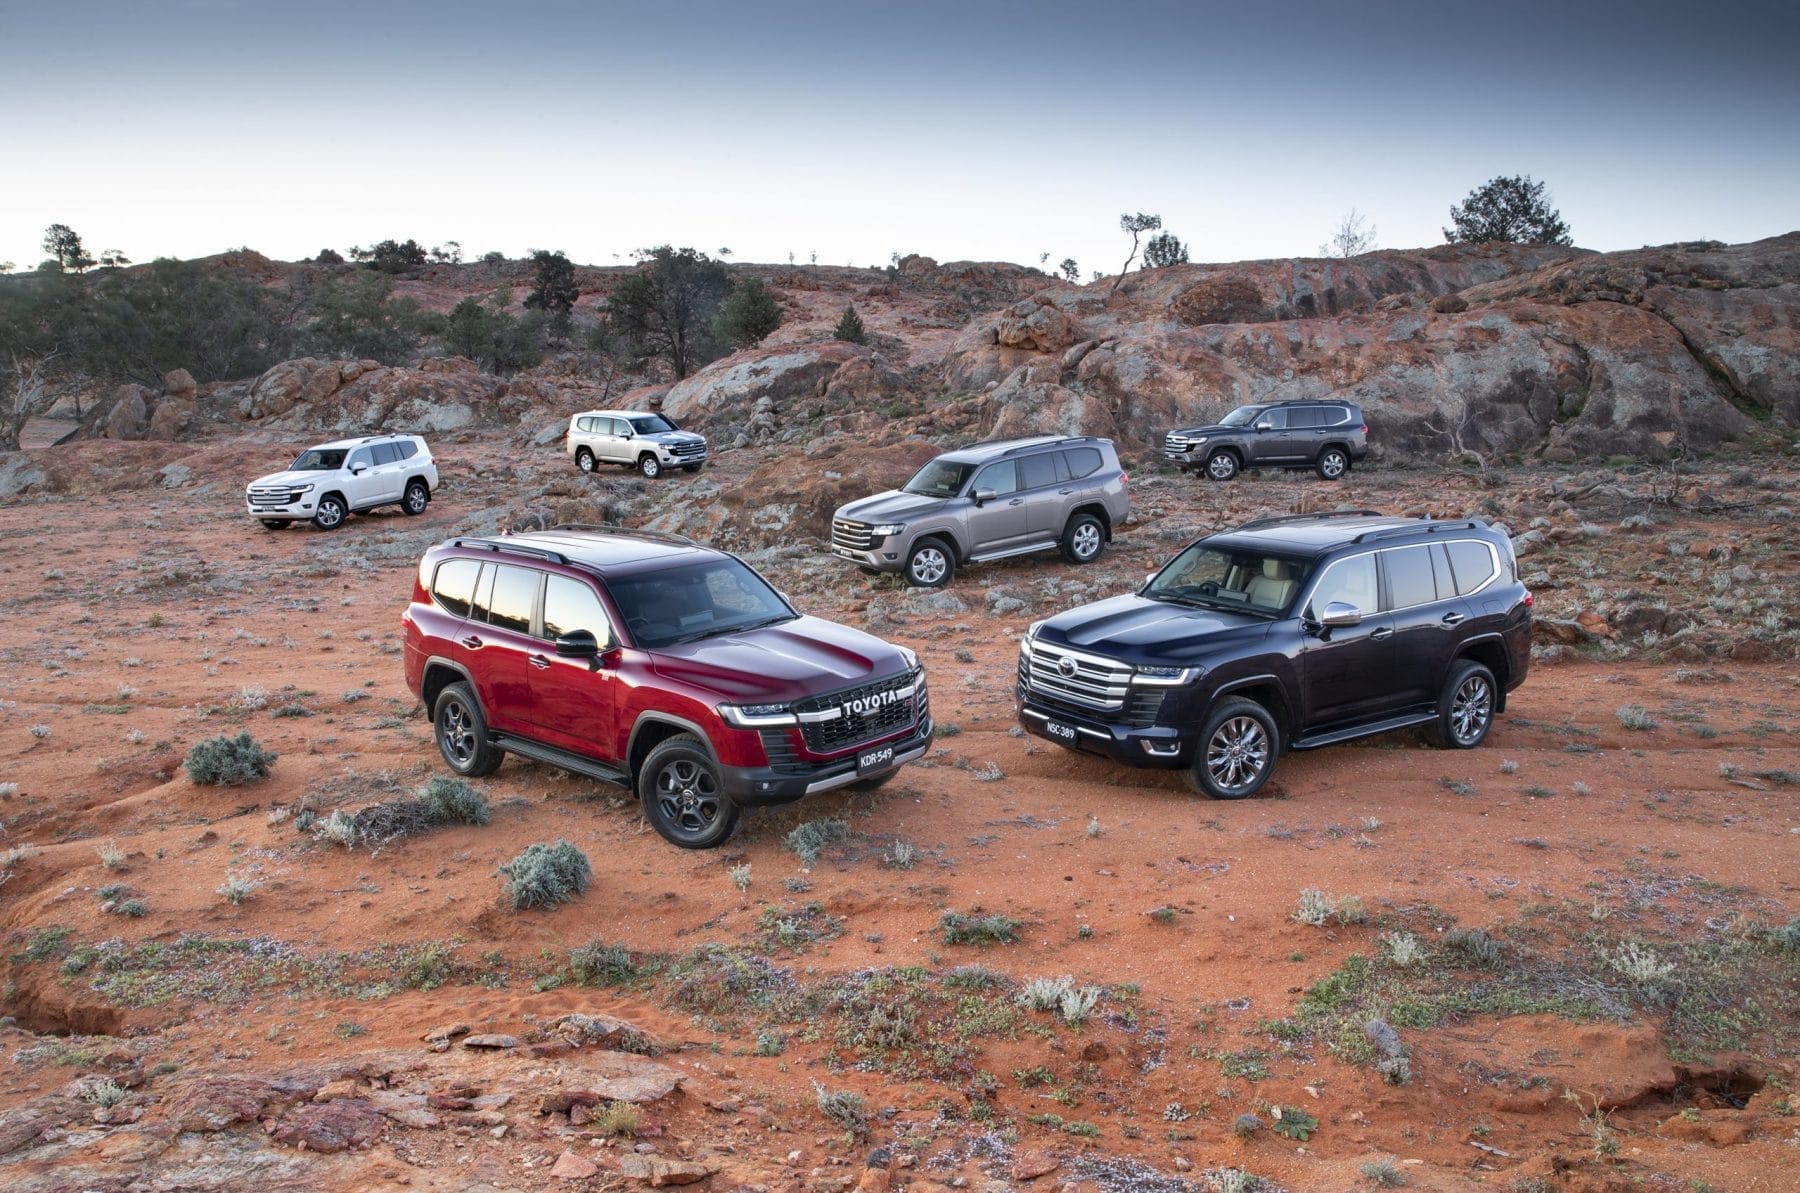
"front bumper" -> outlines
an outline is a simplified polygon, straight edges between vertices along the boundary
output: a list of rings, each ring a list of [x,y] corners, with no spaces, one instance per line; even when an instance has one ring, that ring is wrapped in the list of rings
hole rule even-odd
[[[721,766],[721,780],[725,791],[739,806],[766,806],[783,804],[859,781],[880,777],[924,755],[932,742],[933,724],[929,714],[899,738],[866,743],[843,758],[821,764],[801,774],[790,768]],[[861,772],[857,769],[858,755],[886,748],[893,749],[892,762]]]
[[[1019,723],[1028,733],[1082,752],[1097,754],[1129,766],[1158,769],[1177,769],[1187,767],[1192,759],[1193,737],[1181,728],[1163,725],[1140,727],[1112,723],[1087,715],[1073,714],[1062,708],[1042,704],[1027,696],[1017,698],[1015,709]],[[1054,732],[1053,725],[1073,730],[1073,738]]]
[[[1198,455],[1192,452],[1178,452],[1166,449],[1163,453],[1164,459],[1183,471],[1188,471],[1202,466],[1204,462]]]
[[[903,569],[906,555],[894,545],[903,540],[891,537],[881,544],[872,544],[869,549],[860,550],[834,543],[830,549],[831,555],[837,559],[880,572],[897,572]]]
[[[262,519],[278,519],[301,520],[311,519],[315,514],[316,499],[310,494],[301,500],[282,503],[261,503],[246,499],[246,510],[251,517]]]

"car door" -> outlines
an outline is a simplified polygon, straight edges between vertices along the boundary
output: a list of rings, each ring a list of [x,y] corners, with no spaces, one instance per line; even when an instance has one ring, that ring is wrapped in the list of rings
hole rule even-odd
[[[1306,707],[1304,733],[1373,717],[1387,710],[1392,703],[1385,691],[1393,633],[1391,618],[1380,610],[1378,570],[1374,554],[1367,552],[1333,561],[1319,575],[1301,611],[1308,638],[1300,656]],[[1319,624],[1327,605],[1338,601],[1357,608],[1363,619],[1355,626],[1324,627]]]
[[[540,630],[535,648],[528,655],[532,718],[541,741],[604,761],[619,762],[617,744],[618,675],[615,669],[602,665],[598,658],[557,656],[554,643],[558,636],[582,629],[593,634],[603,656],[617,646],[617,636],[593,586],[577,578],[549,572],[545,576]]]
[[[1030,542],[1053,541],[1060,537],[1078,492],[1069,482],[1067,469],[1062,453],[1054,451],[1020,458],[1017,462],[1020,495],[1024,500],[1027,513],[1026,536]]]
[[[457,657],[472,679],[491,729],[504,732],[532,733],[529,656],[542,646],[533,633],[538,592],[543,576],[538,570],[517,565],[488,563],[478,581],[468,621],[458,642]]]
[[[1384,599],[1393,629],[1389,667],[1386,674],[1393,689],[1395,707],[1426,706],[1435,702],[1462,631],[1457,627],[1468,617],[1467,603],[1457,596],[1448,560],[1441,544],[1423,544],[1380,551]]]
[[[1309,462],[1314,459],[1323,433],[1324,410],[1317,406],[1292,407],[1287,410],[1287,429],[1283,437],[1283,458],[1289,462]]]
[[[349,506],[354,510],[364,509],[376,503],[381,479],[374,472],[373,451],[367,445],[353,449],[346,459],[341,483]]]
[[[994,495],[969,513],[970,554],[977,555],[1004,550],[1027,539],[1029,525],[1025,497],[1019,492],[1017,462],[1009,459],[988,465],[976,474],[969,491],[971,500],[977,492],[988,491]]]
[[[1264,411],[1257,419],[1251,432],[1246,438],[1246,453],[1252,466],[1256,466],[1280,463],[1285,459],[1287,448],[1285,444],[1288,411],[1284,408],[1277,407]]]
[[[402,494],[404,467],[401,457],[400,444],[390,442],[372,445],[373,468],[371,473],[377,477],[374,500],[380,502],[398,501]]]

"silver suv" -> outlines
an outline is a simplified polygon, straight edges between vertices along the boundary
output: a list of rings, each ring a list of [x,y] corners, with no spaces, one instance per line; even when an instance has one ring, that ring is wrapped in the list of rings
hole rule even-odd
[[[300,454],[287,470],[258,478],[246,487],[246,511],[270,530],[281,530],[294,521],[309,520],[319,529],[333,530],[341,526],[349,513],[364,513],[381,506],[398,505],[409,517],[424,513],[440,478],[428,446],[420,436],[391,434],[349,439],[317,445]]]
[[[580,471],[590,473],[603,463],[635,468],[646,478],[655,479],[667,468],[678,466],[689,472],[698,472],[706,463],[709,445],[703,436],[679,429],[670,419],[660,413],[616,410],[598,410],[573,414],[567,434],[567,449]]]
[[[1072,563],[1085,564],[1097,559],[1130,512],[1127,479],[1110,439],[1048,436],[991,442],[944,454],[922,467],[904,487],[847,504],[834,513],[831,530],[833,555],[856,564],[867,573],[901,572],[913,586],[936,587],[947,584],[958,566],[1056,548]]]

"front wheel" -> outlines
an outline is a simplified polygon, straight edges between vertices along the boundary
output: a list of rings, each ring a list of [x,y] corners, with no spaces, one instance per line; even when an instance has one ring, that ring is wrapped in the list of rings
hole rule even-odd
[[[446,687],[438,696],[433,713],[434,735],[444,760],[459,775],[467,777],[484,777],[493,773],[501,763],[505,753],[490,742],[485,717],[468,684],[456,683]]]
[[[403,495],[402,506],[403,512],[408,516],[417,516],[425,513],[429,500],[429,489],[422,480],[413,480],[407,485]]]
[[[1105,547],[1105,531],[1103,523],[1093,514],[1079,514],[1070,520],[1065,529],[1060,544],[1062,555],[1069,561],[1076,564],[1090,563],[1099,558]]]
[[[732,835],[741,811],[723,790],[719,770],[701,740],[692,734],[679,734],[658,743],[645,760],[638,777],[638,793],[645,818],[664,839],[683,849],[705,849],[720,845]]]
[[[1327,480],[1337,480],[1342,478],[1349,469],[1349,459],[1343,450],[1336,448],[1329,448],[1319,454],[1315,464],[1315,469],[1320,477]]]
[[[1198,752],[1187,775],[1191,787],[1197,792],[1218,799],[1243,799],[1257,793],[1274,769],[1279,745],[1278,730],[1272,717],[1264,707],[1253,701],[1239,698],[1225,701],[1207,718],[1199,738]]]
[[[266,529],[274,531],[286,529],[290,524],[288,520],[276,519],[261,519],[261,523]]]
[[[1229,451],[1221,450],[1213,453],[1207,461],[1205,471],[1210,480],[1221,481],[1230,481],[1238,474],[1239,466],[1236,456]]]
[[[908,556],[904,572],[907,582],[913,586],[930,588],[941,587],[948,583],[954,573],[955,562],[950,550],[940,539],[928,538],[920,541]]]
[[[1479,746],[1491,729],[1495,703],[1495,681],[1492,673],[1486,666],[1465,658],[1453,668],[1440,696],[1437,719],[1430,728],[1430,737],[1440,748],[1467,749]]]
[[[584,447],[577,450],[575,461],[578,470],[583,473],[592,473],[597,466],[595,456],[588,448]]]
[[[335,495],[327,495],[321,499],[312,520],[314,526],[323,530],[335,530],[343,524],[348,512],[343,500]]]
[[[662,474],[663,468],[660,462],[654,455],[646,453],[639,458],[637,468],[641,475],[647,479],[656,479]]]

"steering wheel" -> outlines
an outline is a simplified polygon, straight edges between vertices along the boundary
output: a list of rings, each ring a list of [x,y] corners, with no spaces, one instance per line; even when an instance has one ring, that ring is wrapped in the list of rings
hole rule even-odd
[[[1197,590],[1200,595],[1207,596],[1215,596],[1219,591],[1219,586],[1217,582],[1211,581],[1205,581],[1197,586]]]

